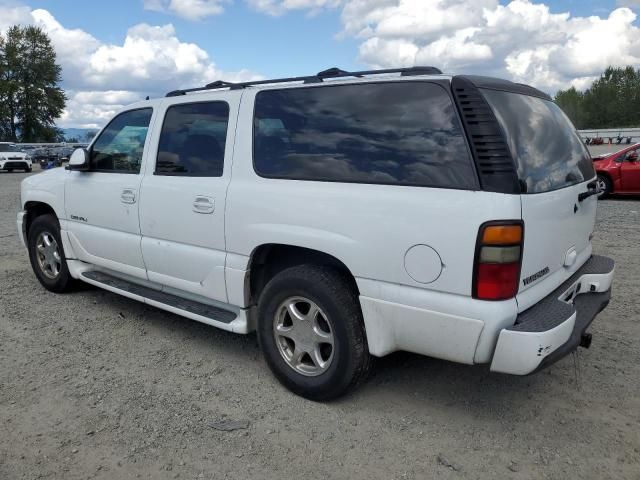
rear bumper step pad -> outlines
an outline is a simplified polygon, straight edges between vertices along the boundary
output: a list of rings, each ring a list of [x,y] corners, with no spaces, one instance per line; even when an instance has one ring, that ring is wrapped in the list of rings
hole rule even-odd
[[[612,259],[600,256],[593,256],[567,280],[541,301],[518,316],[514,325],[501,331],[498,339],[491,366],[492,371],[522,375],[530,374],[552,364],[577,348],[583,335],[598,313],[607,306],[611,293],[610,289],[614,270],[614,263]]]

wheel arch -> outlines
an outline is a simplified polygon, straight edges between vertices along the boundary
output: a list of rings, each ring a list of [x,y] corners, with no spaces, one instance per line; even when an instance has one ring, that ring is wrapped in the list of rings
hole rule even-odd
[[[359,291],[354,275],[343,261],[333,255],[316,249],[281,243],[266,243],[258,246],[252,251],[248,264],[248,277],[245,283],[245,294],[247,305],[255,305],[261,292],[269,281],[282,270],[298,265],[307,264],[329,266],[343,273],[354,290],[359,296]]]
[[[40,201],[30,200],[24,203],[24,209],[27,213],[25,221],[23,224],[23,228],[25,236],[28,235],[29,230],[34,220],[38,217],[43,215],[50,214],[54,216],[59,222],[59,218],[54,208],[50,204]]]

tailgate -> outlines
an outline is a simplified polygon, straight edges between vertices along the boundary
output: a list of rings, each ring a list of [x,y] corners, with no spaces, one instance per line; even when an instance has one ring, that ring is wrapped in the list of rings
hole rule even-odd
[[[522,217],[525,227],[523,255],[519,291],[517,298],[519,311],[525,310],[546,296],[586,262],[591,254],[591,237],[595,222],[597,198],[594,194],[580,202],[577,195],[588,190],[585,182],[573,186],[549,192],[529,195],[521,195]]]
[[[595,173],[590,155],[570,121],[558,106],[548,99],[517,93],[483,89],[483,95],[491,107],[502,130],[517,171],[521,194],[522,219],[524,223],[524,246],[522,254],[521,275],[517,299],[519,312],[525,310],[544,298],[582,265],[591,254],[590,238],[594,227],[597,199],[595,194],[580,200],[579,195],[590,190],[595,193]]]

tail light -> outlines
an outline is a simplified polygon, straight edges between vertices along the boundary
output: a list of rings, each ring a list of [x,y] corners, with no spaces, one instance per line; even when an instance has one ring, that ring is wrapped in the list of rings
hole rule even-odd
[[[523,243],[523,223],[519,221],[494,221],[483,224],[479,230],[475,257],[473,287],[473,298],[484,300],[501,300],[513,298],[518,291]]]

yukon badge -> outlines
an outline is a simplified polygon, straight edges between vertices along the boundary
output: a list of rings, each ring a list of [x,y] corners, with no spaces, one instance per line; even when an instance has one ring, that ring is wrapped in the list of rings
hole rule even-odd
[[[547,266],[541,270],[528,277],[524,278],[523,281],[524,286],[526,286],[530,284],[544,276],[549,273],[549,267]]]

